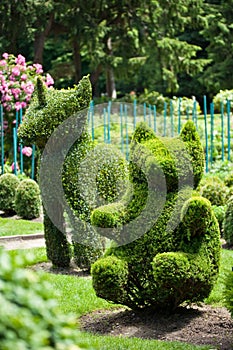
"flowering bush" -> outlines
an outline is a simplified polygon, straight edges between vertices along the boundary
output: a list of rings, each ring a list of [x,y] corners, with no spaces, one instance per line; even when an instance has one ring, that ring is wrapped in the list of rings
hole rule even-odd
[[[42,74],[43,70],[42,65],[37,63],[31,64],[26,63],[25,57],[20,54],[16,57],[12,54],[5,53],[1,56],[4,58],[0,61],[0,87],[1,101],[4,108],[8,111],[15,110],[17,111],[23,108],[27,107],[29,101],[30,101],[32,94],[34,90],[35,80],[37,76]],[[47,72],[47,75],[43,78],[46,85],[49,86],[53,85],[54,82],[51,76]]]

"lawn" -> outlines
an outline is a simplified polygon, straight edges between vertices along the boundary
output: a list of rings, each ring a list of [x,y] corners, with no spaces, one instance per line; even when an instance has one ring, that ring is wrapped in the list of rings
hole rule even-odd
[[[21,219],[19,220],[11,218],[0,218],[0,237],[6,236],[25,235],[39,233],[43,232],[43,224],[39,222],[35,222],[27,220],[23,220]]]
[[[52,289],[56,291],[56,297],[62,313],[67,314],[71,313],[78,319],[82,316],[95,310],[104,309],[109,309],[119,307],[119,305],[115,305],[97,297],[93,289],[90,277],[80,277],[69,275],[57,274],[53,274],[41,271],[44,279],[50,283]],[[143,340],[139,338],[130,338],[92,335],[82,331],[81,337],[96,349],[103,350],[123,350],[127,349],[132,350],[142,350],[146,349],[167,350],[179,349],[194,350],[201,350],[214,349],[210,346],[197,346],[185,343],[177,342],[170,342],[155,340]],[[223,306],[223,296],[222,294],[226,272],[230,270],[233,264],[233,251],[224,249],[223,248],[221,256],[221,265],[219,278],[210,296],[205,302],[214,306]],[[23,265],[28,266],[40,262],[46,262],[46,257],[45,248],[36,248],[31,250],[9,251],[12,255],[28,257],[29,261]]]

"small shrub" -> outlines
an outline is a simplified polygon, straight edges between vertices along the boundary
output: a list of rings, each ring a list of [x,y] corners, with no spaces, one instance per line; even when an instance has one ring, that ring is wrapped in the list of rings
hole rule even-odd
[[[231,197],[227,203],[227,205],[224,219],[223,224],[223,236],[226,241],[228,245],[233,246],[233,197]]]
[[[233,268],[232,267],[232,271],[229,272],[226,277],[225,282],[225,287],[223,293],[224,293],[225,305],[227,309],[228,309],[231,314],[232,319],[233,317]]]
[[[24,269],[19,266],[19,257],[12,257],[6,252],[0,249],[0,313],[1,325],[0,329],[1,349],[8,350],[16,349],[25,350],[50,350],[54,349],[71,350],[88,349],[82,341],[80,341],[75,321],[72,316],[61,314],[56,301],[54,292],[52,292],[52,286],[39,275]],[[25,262],[21,260],[20,264]]]
[[[214,212],[214,214],[219,224],[220,231],[222,234],[223,228],[223,223],[225,215],[226,209],[226,205],[224,206],[219,206],[213,205],[212,208]]]
[[[213,100],[215,108],[216,111],[220,112],[221,110],[221,101],[223,104],[225,109],[226,107],[227,100],[233,100],[233,90],[220,90],[220,92],[214,96]]]
[[[201,196],[205,197],[206,198],[210,201],[212,205],[221,206],[225,205],[227,200],[228,190],[227,186],[224,183],[218,176],[211,176],[204,178],[201,182],[199,188]]]
[[[41,212],[41,203],[40,190],[38,185],[34,180],[30,179],[26,179],[22,181],[21,181],[19,185],[16,190],[15,199],[15,210],[17,214],[18,215],[25,219],[31,219],[39,217]]]
[[[20,182],[20,180],[15,175],[8,173],[7,173],[0,176],[0,210],[2,210],[7,213],[14,213],[15,209],[15,197],[16,189]]]

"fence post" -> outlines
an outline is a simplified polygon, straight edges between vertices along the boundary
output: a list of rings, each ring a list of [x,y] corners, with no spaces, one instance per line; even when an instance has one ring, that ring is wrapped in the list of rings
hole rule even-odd
[[[211,124],[211,141],[210,148],[211,146],[210,151],[210,160],[212,166],[213,161],[213,157],[214,141],[214,104],[212,101],[210,104],[210,108]]]
[[[221,131],[222,147],[222,161],[224,161],[225,154],[224,149],[224,104],[222,100],[221,102],[221,106],[220,104],[221,108]]]
[[[204,96],[204,114],[205,130],[205,141],[206,147],[205,147],[206,163],[206,173],[208,173],[208,145],[208,138],[207,121],[207,107],[206,96]]]

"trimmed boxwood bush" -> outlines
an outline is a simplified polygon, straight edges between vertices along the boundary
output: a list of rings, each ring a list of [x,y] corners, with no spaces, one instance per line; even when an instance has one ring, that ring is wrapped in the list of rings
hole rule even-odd
[[[221,206],[225,205],[227,200],[228,192],[229,192],[228,188],[221,179],[217,176],[209,176],[202,180],[199,187],[200,193],[203,197],[207,198],[211,203],[212,205]]]
[[[20,180],[15,175],[8,173],[7,173],[0,176],[0,210],[4,211],[6,213],[10,214],[15,212],[15,195],[18,184],[19,186]]]
[[[133,309],[148,308],[161,308],[172,310],[185,301],[193,302],[201,301],[208,296],[218,276],[220,253],[220,236],[219,227],[210,203],[207,199],[192,194],[192,188],[196,189],[203,174],[204,164],[204,156],[199,137],[192,121],[188,121],[183,128],[181,134],[178,138],[158,138],[150,128],[144,123],[138,125],[133,136],[130,154],[130,176],[131,186],[128,192],[121,200],[95,209],[92,213],[91,219],[93,224],[101,228],[108,227],[107,233],[102,233],[111,237],[119,245],[109,248],[104,257],[93,264],[92,269],[93,285],[98,296],[117,303],[126,305]],[[164,190],[162,174],[166,183]],[[193,187],[191,180],[193,174]],[[140,217],[142,221],[136,221]]]
[[[91,99],[91,85],[88,77],[83,77],[77,86],[71,89],[61,90],[46,88],[41,79],[38,78],[35,92],[29,107],[26,112],[24,120],[19,129],[18,133],[18,137],[28,144],[36,144],[40,153],[42,153],[48,140],[56,128],[69,117],[76,115],[78,111],[88,107]],[[52,223],[44,209],[44,223],[46,247],[48,257],[55,266],[69,266],[71,257],[71,252],[66,235],[62,232]],[[65,225],[64,214],[59,203],[51,198],[51,202],[57,212],[61,225]],[[85,141],[85,135],[76,147],[86,147],[90,140]],[[52,177],[50,187],[54,186]],[[49,196],[49,189],[46,188],[47,192]]]
[[[40,190],[38,185],[35,180],[30,179],[26,179],[21,181],[16,190],[15,199],[15,208],[16,214],[20,216],[25,219],[31,219],[39,217],[41,212],[41,203]]]
[[[31,271],[24,269],[19,266],[19,257],[13,258],[6,252],[1,249],[0,252],[0,317],[1,321],[0,328],[1,349],[8,350],[16,349],[25,350],[50,350],[54,349],[61,350],[70,350],[89,349],[82,341],[80,341],[76,323],[72,316],[61,314],[53,292],[52,286],[46,281],[44,281],[42,276]]]
[[[223,236],[229,246],[233,246],[233,196],[232,196],[227,203],[225,215],[223,223]]]
[[[90,217],[92,210],[98,206],[115,201],[124,193],[127,184],[128,174],[127,162],[119,151],[110,145],[99,145],[94,148],[92,143],[86,143],[86,147],[80,147],[74,146],[71,151],[67,156],[64,166],[63,179],[63,185],[67,200],[70,205],[74,210],[76,215],[82,220],[75,228],[73,232],[73,249],[75,262],[78,266],[89,270],[92,263],[103,254],[104,248],[104,239],[99,236],[94,227],[91,226]],[[90,139],[87,134],[85,139]],[[87,245],[80,244],[80,242]]]

